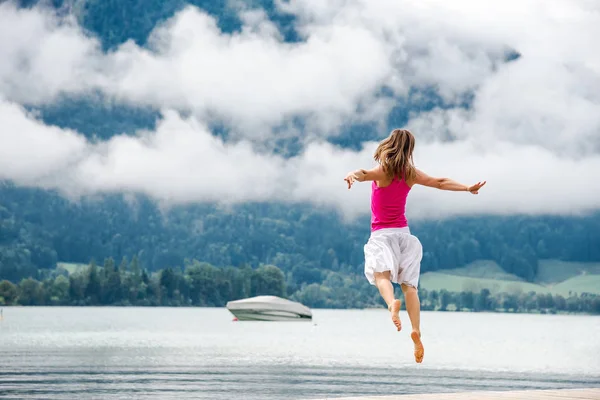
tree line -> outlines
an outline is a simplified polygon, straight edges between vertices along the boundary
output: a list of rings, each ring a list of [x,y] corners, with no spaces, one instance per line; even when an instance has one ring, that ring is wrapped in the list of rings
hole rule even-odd
[[[40,306],[44,305],[67,306],[201,306],[223,307],[228,301],[259,295],[273,295],[292,299],[313,308],[331,308],[335,309],[384,307],[384,303],[375,288],[367,283],[363,276],[342,274],[331,270],[323,283],[296,285],[291,281],[290,276],[274,265],[264,265],[254,269],[249,266],[220,268],[197,260],[187,260],[183,268],[167,268],[151,273],[140,267],[136,257],[130,263],[124,258],[117,267],[112,258],[107,258],[101,267],[92,262],[89,266],[70,273],[61,267],[39,280],[29,278],[23,279],[17,284],[4,280],[0,282],[0,305]],[[492,294],[487,288],[477,293],[469,292],[430,291],[420,288],[422,310],[442,311],[574,313],[600,314],[600,296],[587,294],[564,297],[559,295],[528,293],[513,294],[505,293]],[[398,289],[396,295],[401,298],[403,293]]]
[[[140,266],[136,256],[130,263],[125,259],[117,266],[112,258],[107,258],[102,266],[98,266],[92,261],[87,267],[78,269],[72,273],[60,267],[53,271],[47,271],[41,279],[26,278],[15,284],[7,280],[0,281],[0,304],[94,306],[98,305],[141,306],[223,306],[228,300],[265,294],[285,296],[285,280],[283,272],[278,267],[266,265],[254,270],[248,266],[239,268],[218,268],[209,264],[196,261],[187,261],[184,268],[176,268],[168,267],[152,274]]]

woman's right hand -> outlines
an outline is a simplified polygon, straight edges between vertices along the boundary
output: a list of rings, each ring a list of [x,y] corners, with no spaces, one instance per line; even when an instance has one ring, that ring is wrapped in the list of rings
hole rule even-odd
[[[348,189],[350,189],[352,185],[358,178],[355,172],[351,172],[347,174],[347,175],[344,179],[344,181],[346,181],[348,185]]]
[[[484,182],[479,182],[469,187],[468,187],[467,191],[468,191],[472,194],[478,194],[479,189],[485,185],[486,183],[486,181],[482,181]]]

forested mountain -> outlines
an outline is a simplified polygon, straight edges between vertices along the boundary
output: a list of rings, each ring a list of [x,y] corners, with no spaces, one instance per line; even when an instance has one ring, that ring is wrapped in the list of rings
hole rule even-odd
[[[266,265],[275,265],[283,272],[287,287],[285,295],[306,296],[301,290],[311,284],[339,285],[339,290],[366,283],[344,282],[341,277],[362,278],[363,246],[369,236],[369,218],[363,217],[351,223],[345,223],[335,210],[318,208],[311,204],[295,205],[271,203],[249,203],[227,207],[211,204],[199,204],[162,209],[153,201],[143,196],[121,195],[100,196],[72,202],[53,192],[15,186],[11,181],[0,182],[0,277],[16,283],[27,277],[42,279],[58,262],[89,263],[92,259],[101,264],[106,259],[135,259],[141,270],[155,271],[194,265],[197,270],[205,269],[188,260],[196,260],[224,268],[233,267],[245,272]],[[528,280],[535,279],[538,260],[551,258],[568,261],[600,262],[600,211],[586,216],[493,216],[470,218],[462,217],[436,221],[411,221],[411,228],[424,245],[423,272],[459,267],[479,259],[494,260],[506,271]],[[194,4],[216,16],[221,30],[231,32],[240,28],[239,16],[228,1],[197,0],[186,2],[182,0],[157,1],[55,0],[45,4],[74,14],[85,28],[100,39],[103,49],[109,51],[130,39],[141,45],[145,44],[152,29],[186,4]],[[51,105],[26,105],[38,113],[45,123],[74,129],[90,138],[106,139],[118,134],[133,134],[138,129],[154,127],[159,110],[120,105],[98,94],[84,97],[65,97]],[[412,112],[448,106],[433,93],[425,92],[404,104],[398,104],[388,117],[387,126],[402,126]],[[354,125],[330,140],[341,147],[358,148],[363,141],[377,139],[386,132],[369,125]],[[271,0],[258,0],[247,4],[261,5],[277,24],[287,41],[298,40],[298,34],[288,22],[291,17],[278,13]],[[190,304],[222,304],[226,295],[206,301],[187,292]],[[236,292],[244,294],[259,293],[260,279],[255,278],[253,289]],[[85,302],[85,295],[72,294],[73,303]],[[167,271],[163,287],[175,287]],[[21,6],[30,7],[39,1],[21,0]],[[362,298],[356,305],[373,304],[371,300]],[[287,152],[294,153],[294,143],[287,143]],[[168,304],[173,298],[162,301],[158,296],[157,304]],[[468,108],[469,98],[459,100]],[[187,274],[193,281],[196,269]],[[236,275],[228,269],[225,275]]]
[[[208,203],[162,210],[153,202],[141,196],[126,200],[121,195],[72,203],[58,195],[40,190],[19,188],[6,184],[0,188],[0,278],[16,280],[32,275],[40,268],[53,268],[57,261],[88,263],[92,259],[132,257],[136,255],[143,267],[153,271],[160,268],[182,266],[185,258],[201,260],[217,266],[232,266],[272,264],[291,274],[298,283],[321,282],[325,270],[362,273],[363,246],[369,235],[368,216],[347,225],[334,210],[315,209],[312,205],[294,206],[278,204],[246,204],[225,208]],[[494,260],[507,271],[531,281],[536,273],[538,259],[554,258],[569,261],[600,261],[600,213],[585,217],[537,217],[517,216],[477,218],[459,218],[437,221],[414,221],[412,231],[418,235],[424,246],[423,272],[458,267],[479,259]]]

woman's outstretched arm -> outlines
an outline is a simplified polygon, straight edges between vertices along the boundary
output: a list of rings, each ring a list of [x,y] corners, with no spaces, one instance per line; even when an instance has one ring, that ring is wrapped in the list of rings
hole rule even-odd
[[[449,178],[438,178],[432,177],[421,171],[417,169],[416,177],[414,183],[429,187],[438,188],[436,189],[451,191],[464,191],[469,192],[473,194],[478,194],[479,189],[485,185],[487,181],[479,182],[470,186],[462,184],[453,180]]]
[[[369,170],[360,169],[349,173],[347,175],[344,179],[348,185],[349,190],[354,182],[355,181],[361,182],[366,181],[377,181],[385,179],[386,175],[380,164],[374,168]]]

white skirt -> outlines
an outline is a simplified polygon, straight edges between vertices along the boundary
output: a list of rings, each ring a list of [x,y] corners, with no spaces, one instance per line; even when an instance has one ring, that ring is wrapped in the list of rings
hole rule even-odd
[[[374,276],[376,272],[380,272],[391,271],[391,281],[398,284],[403,284],[417,288],[420,274],[420,265],[423,255],[422,246],[418,238],[412,235],[408,227],[403,228],[386,228],[373,231],[368,241],[364,246],[365,260],[365,265],[364,272],[366,277],[373,286],[375,282]]]

